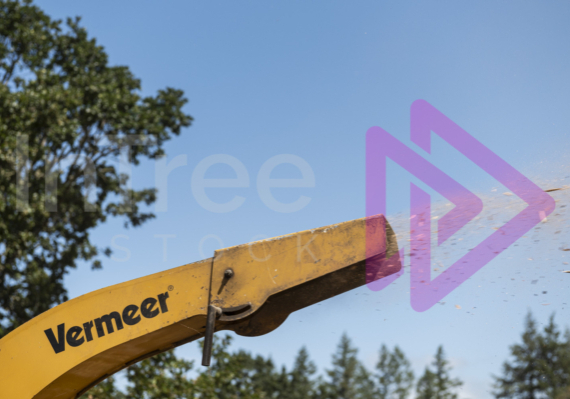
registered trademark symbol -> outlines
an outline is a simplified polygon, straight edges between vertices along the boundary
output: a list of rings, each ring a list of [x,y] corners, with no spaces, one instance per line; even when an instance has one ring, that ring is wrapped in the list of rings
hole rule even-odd
[[[169,285],[168,288],[169,291],[171,291],[175,288],[171,285]]]

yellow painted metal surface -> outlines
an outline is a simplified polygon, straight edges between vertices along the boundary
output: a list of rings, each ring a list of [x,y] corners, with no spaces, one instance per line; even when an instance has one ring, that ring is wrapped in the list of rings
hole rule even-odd
[[[396,250],[392,234],[383,216],[352,221],[215,251],[215,257],[99,290],[74,299],[53,308],[20,327],[0,340],[0,398],[20,399],[73,399],[98,382],[118,371],[149,356],[199,338],[204,335],[207,310],[210,303],[223,309],[215,330],[229,329],[243,335],[259,335],[273,330],[292,312],[365,283],[365,259],[374,256],[391,256]],[[232,269],[231,277],[225,272]]]
[[[212,304],[223,308],[238,306],[248,302],[252,304],[251,313],[255,312],[272,295],[356,263],[366,259],[366,218],[268,239],[215,251],[212,281]],[[234,265],[239,265],[239,272],[220,290],[225,270],[234,268]],[[383,218],[369,219],[368,223],[382,225],[382,230],[378,229],[379,240],[373,240],[376,244],[381,244],[385,237],[383,226]],[[378,245],[371,252],[376,255],[383,251],[384,246]]]
[[[154,351],[168,349],[176,342],[198,334],[206,314],[209,289],[209,278],[212,260],[209,259],[99,290],[82,296],[55,307],[30,321],[0,340],[0,398],[45,398],[56,399],[73,398],[83,389],[102,377],[112,374],[138,358]],[[112,333],[106,322],[102,321],[103,335],[99,336],[96,330],[95,320],[116,311],[121,317],[122,328],[112,319]],[[137,324],[128,325],[122,313],[129,304],[140,308],[133,318],[141,317]],[[63,350],[56,354],[45,332],[51,330],[58,344],[63,344]],[[73,342],[73,326],[84,330],[75,340],[83,342],[78,346],[71,346],[68,341]],[[168,293],[166,309],[162,309],[157,297]],[[142,315],[141,304],[148,298],[154,298],[146,302],[147,317]],[[92,324],[90,341],[84,323]],[[58,328],[63,325],[64,334],[59,334]]]

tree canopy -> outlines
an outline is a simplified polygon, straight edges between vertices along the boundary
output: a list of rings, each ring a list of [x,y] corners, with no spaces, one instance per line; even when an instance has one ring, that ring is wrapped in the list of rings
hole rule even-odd
[[[400,348],[397,345],[392,353],[385,345],[382,345],[379,356],[379,360],[376,367],[378,375],[378,388],[377,397],[380,399],[404,399],[408,397],[413,387],[414,379],[414,374],[411,369],[411,365]]]
[[[110,217],[125,217],[125,225],[138,226],[154,216],[142,208],[155,200],[155,189],[134,190],[129,186],[128,175],[118,167],[117,158],[123,150],[128,152],[127,164],[136,165],[143,159],[156,159],[164,154],[164,143],[190,125],[192,118],[182,110],[186,100],[182,91],[171,88],[160,90],[155,96],[141,96],[141,82],[124,66],[110,66],[105,50],[81,27],[79,18],[62,21],[54,20],[29,1],[0,0],[0,192],[0,337],[54,305],[67,300],[67,294],[62,282],[64,275],[81,260],[91,262],[94,269],[101,266],[99,254],[110,254],[110,248],[98,248],[89,240],[92,229]]]
[[[544,398],[561,399],[570,397],[570,331],[566,330],[564,336],[554,322],[554,315],[551,316],[549,321],[541,333],[538,329],[536,321],[529,312],[525,321],[525,328],[522,335],[522,342],[510,346],[511,358],[503,364],[502,376],[495,376],[495,397],[510,399],[537,399]]]
[[[439,346],[432,364],[432,368],[426,367],[425,371],[418,381],[417,386],[417,393],[416,398],[421,399],[457,399],[458,395],[455,389],[461,386],[463,382],[456,378],[451,378],[450,373],[451,367],[448,360],[445,358],[445,354],[442,346]]]
[[[371,371],[358,359],[358,352],[347,335],[343,335],[331,359],[331,367],[319,376],[307,349],[301,347],[291,370],[276,367],[271,358],[266,358],[240,350],[231,353],[229,349],[232,340],[230,336],[216,337],[213,354],[213,366],[208,369],[193,370],[192,363],[176,358],[172,352],[165,353],[132,366],[125,372],[128,383],[125,394],[117,389],[113,379],[107,380],[84,395],[83,399],[172,399],[234,398],[253,399],[275,398],[290,399],[367,399],[377,398],[406,399],[414,397],[418,399],[455,399],[459,397],[458,390],[463,384],[461,380],[452,376],[452,368],[442,346],[438,347],[432,362],[416,381],[409,361],[400,348],[396,346],[391,352],[384,344],[380,349],[375,370]],[[537,323],[529,313],[526,319],[521,342],[511,346],[511,358],[504,363],[502,376],[495,376],[494,393],[495,398],[522,399],[566,399],[570,397],[570,330],[562,334],[552,316],[541,332],[537,327]]]
[[[193,369],[193,363],[177,358],[172,351],[158,355],[129,367],[125,374],[127,385],[123,391],[117,389],[115,379],[108,379],[84,394],[81,399],[237,399],[341,399],[410,398],[414,381],[409,361],[398,346],[391,353],[384,345],[380,351],[377,366],[374,371],[368,370],[357,356],[358,352],[346,334],[344,334],[331,358],[331,367],[319,375],[306,347],[300,349],[290,370],[285,367],[276,367],[272,359],[250,353],[243,350],[230,351],[231,336],[215,336],[212,356],[213,364],[208,368]],[[456,380],[448,380],[444,385],[435,378],[433,386],[438,395],[429,398],[452,398]],[[443,352],[438,350],[439,358],[436,354],[434,375],[447,373],[450,369],[443,357]]]

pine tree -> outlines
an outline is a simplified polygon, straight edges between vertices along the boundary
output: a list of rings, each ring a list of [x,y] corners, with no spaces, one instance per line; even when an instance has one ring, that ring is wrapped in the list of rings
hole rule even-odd
[[[552,315],[542,334],[537,330],[536,322],[529,312],[526,318],[524,331],[522,335],[522,343],[510,346],[512,359],[503,364],[503,377],[495,377],[495,390],[494,394],[496,398],[519,399],[536,399],[545,397],[552,398],[564,397],[570,385],[570,333],[567,331],[563,339]]]
[[[433,372],[429,367],[425,370],[424,374],[419,380],[417,386],[417,399],[457,399],[458,395],[453,390],[463,384],[459,379],[454,379],[450,377],[449,372],[451,369],[448,362],[445,358],[445,354],[442,346],[439,346],[436,353],[435,358],[432,364],[433,368]]]
[[[358,370],[356,377],[356,385],[357,391],[356,398],[361,399],[368,399],[377,398],[377,388],[375,384],[373,372],[372,374],[364,365],[360,364]]]
[[[298,353],[294,363],[293,369],[289,373],[285,373],[285,379],[280,392],[279,398],[286,399],[303,399],[310,398],[314,393],[314,387],[315,383],[312,379],[312,377],[316,372],[316,368],[313,362],[309,358],[308,352],[305,347],[302,347]],[[282,372],[286,372],[284,368]]]
[[[322,399],[366,399],[374,397],[373,382],[371,382],[371,376],[357,358],[357,349],[353,347],[350,340],[344,333],[333,357],[333,365],[332,369],[325,372],[330,380],[325,382],[321,379],[316,397]]]
[[[377,371],[378,388],[377,397],[381,399],[404,399],[408,397],[413,386],[414,379],[414,375],[409,362],[398,346],[395,347],[392,354],[385,345],[382,345],[380,352],[379,360],[376,367]]]
[[[436,388],[436,375],[427,366],[424,373],[418,381],[416,391],[416,399],[432,399],[436,398],[437,391]]]
[[[252,360],[245,367],[249,369],[249,377],[251,380],[251,384],[254,392],[256,392],[263,398],[282,398],[279,394],[284,388],[283,381],[280,374],[277,370],[272,359],[258,355],[254,357],[248,353],[243,351],[239,351]]]
[[[459,396],[452,391],[454,389],[464,384],[458,379],[453,379],[448,375],[451,368],[448,361],[445,359],[445,355],[442,346],[439,346],[436,355],[435,360],[433,364],[435,368],[437,394],[436,398],[441,399],[455,399]]]

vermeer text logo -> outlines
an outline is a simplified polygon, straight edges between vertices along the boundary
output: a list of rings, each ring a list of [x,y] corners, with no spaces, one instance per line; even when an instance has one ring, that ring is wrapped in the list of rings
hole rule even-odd
[[[158,298],[150,297],[143,300],[140,307],[134,304],[128,305],[121,312],[113,311],[92,320],[83,323],[82,326],[71,326],[66,333],[65,323],[57,325],[57,338],[51,328],[44,331],[44,332],[54,351],[57,354],[66,350],[66,342],[71,347],[77,347],[93,340],[95,335],[99,338],[104,337],[106,333],[110,334],[115,332],[115,328],[119,330],[123,329],[125,324],[131,326],[138,324],[142,320],[141,315],[145,318],[153,318],[162,313],[168,312],[167,300],[169,296],[168,292],[158,294]]]

